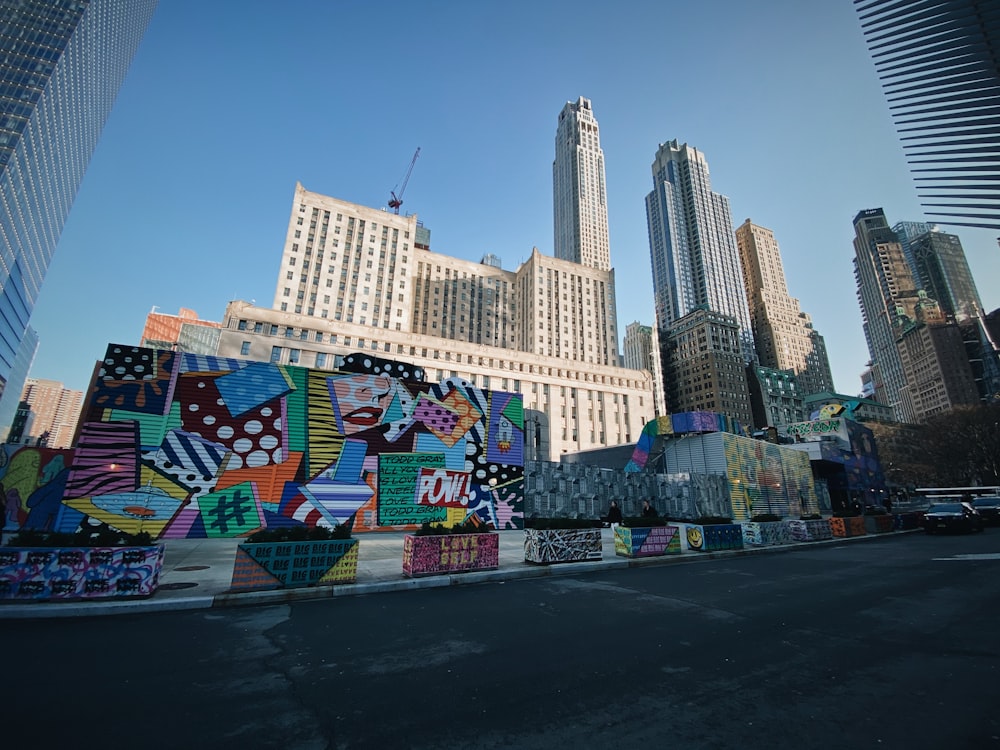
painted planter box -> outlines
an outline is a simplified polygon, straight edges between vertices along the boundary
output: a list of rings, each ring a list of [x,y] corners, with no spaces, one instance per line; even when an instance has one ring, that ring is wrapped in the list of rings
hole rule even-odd
[[[681,554],[679,528],[675,526],[637,527],[625,527],[620,525],[615,528],[615,549],[616,555],[634,558],[638,557],[659,556],[670,554]]]
[[[833,517],[829,519],[831,532],[834,537],[851,537],[865,535],[866,531],[864,517],[860,516],[852,517]]]
[[[524,553],[526,562],[545,564],[594,560],[602,560],[603,552],[601,528],[586,528],[584,529],[525,529]]]
[[[404,574],[409,577],[413,577],[457,573],[479,570],[496,570],[499,566],[499,536],[494,533],[430,535],[425,536],[409,535],[404,536],[403,558],[402,565]]]
[[[885,515],[870,515],[864,517],[866,533],[873,534],[887,533],[892,531],[894,526],[894,517],[887,514]]]
[[[157,590],[164,557],[164,547],[160,545],[135,547],[12,547],[0,548],[0,600],[65,600],[149,597]]]
[[[755,522],[741,522],[744,545],[763,546],[787,544],[792,541],[790,530],[784,521]]]
[[[694,551],[707,552],[744,548],[742,524],[738,523],[731,524],[710,524],[706,525],[688,524],[686,530],[686,536],[689,548]]]
[[[830,525],[830,519],[810,519],[808,520],[790,520],[785,522],[789,529],[791,537],[793,541],[812,541],[832,538],[832,533]]]
[[[262,590],[336,584],[354,583],[357,575],[359,545],[357,539],[333,539],[333,540],[242,543],[238,545],[230,588],[233,591]]]

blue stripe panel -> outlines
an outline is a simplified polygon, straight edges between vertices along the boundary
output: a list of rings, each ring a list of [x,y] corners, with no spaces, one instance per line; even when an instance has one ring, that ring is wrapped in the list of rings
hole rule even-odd
[[[360,479],[364,461],[368,447],[365,441],[347,439],[344,443],[341,453],[334,470],[333,481],[346,484],[357,484]]]
[[[183,353],[181,357],[179,372],[228,372],[240,370],[246,366],[247,362],[239,359]]]
[[[235,417],[243,414],[291,391],[292,387],[280,368],[270,363],[253,363],[242,369],[216,378],[214,382],[231,415]]]

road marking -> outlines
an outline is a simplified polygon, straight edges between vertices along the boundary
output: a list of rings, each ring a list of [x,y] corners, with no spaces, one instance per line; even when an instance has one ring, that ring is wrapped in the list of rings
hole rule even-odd
[[[971,560],[996,560],[1000,559],[1000,553],[984,553],[982,554],[973,554],[957,555],[947,558],[933,558],[934,561],[950,561],[954,560],[958,561]]]

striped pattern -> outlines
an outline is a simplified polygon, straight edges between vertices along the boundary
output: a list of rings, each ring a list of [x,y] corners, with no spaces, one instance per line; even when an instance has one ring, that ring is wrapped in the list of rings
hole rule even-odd
[[[1000,124],[1000,65],[997,57],[1000,46],[1000,4],[994,0],[854,0],[861,25],[917,186],[926,214],[939,223],[1000,229]]]
[[[137,449],[139,442],[139,430],[136,422],[88,423],[83,425],[67,481],[64,498],[73,498],[107,494],[117,492],[126,492],[137,489],[140,463]]]

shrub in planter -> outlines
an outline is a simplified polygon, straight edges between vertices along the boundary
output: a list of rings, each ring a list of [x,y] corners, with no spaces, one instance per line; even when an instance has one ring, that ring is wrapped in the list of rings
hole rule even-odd
[[[744,543],[749,545],[760,546],[787,544],[792,541],[791,532],[789,528],[780,517],[774,514],[757,514],[752,517],[750,521],[741,523]]]
[[[0,600],[59,600],[148,597],[156,592],[163,563],[164,546],[153,544],[148,533],[129,534],[104,526],[97,530],[70,534],[48,533],[27,529],[13,536],[0,551]]]
[[[262,590],[346,583],[352,583],[356,580],[358,559],[358,540],[351,537],[351,525],[339,525],[333,528],[296,526],[267,529],[257,532],[238,545],[230,587],[232,591]]]
[[[654,517],[626,517],[615,530],[615,551],[617,556],[636,557],[659,556],[667,554],[680,554],[681,548],[678,527],[670,525],[666,518]]]
[[[687,524],[686,535],[689,549],[696,551],[715,551],[731,549],[743,549],[743,543],[742,524],[733,523],[731,518],[712,516],[705,516]]]
[[[530,518],[525,521],[525,561],[540,564],[594,560],[602,559],[603,547],[600,522],[587,519],[549,518]]]
[[[493,570],[499,568],[499,536],[487,527],[471,521],[451,527],[426,523],[413,534],[404,536],[403,561],[403,573],[409,577],[456,573],[477,570]]]

